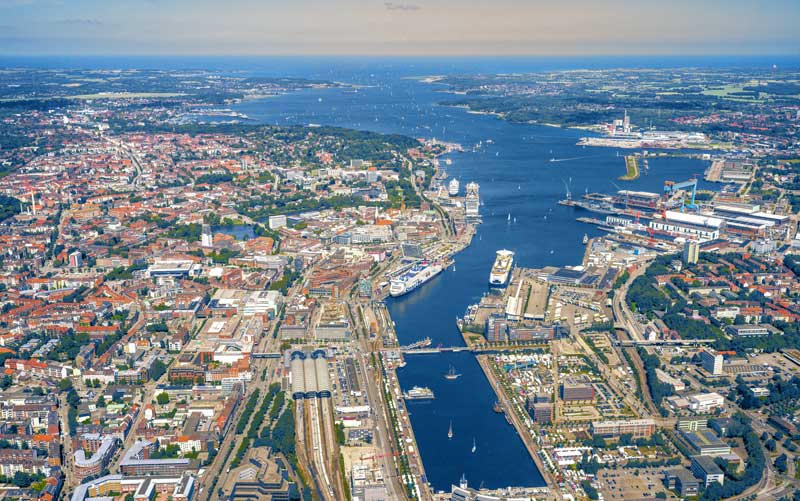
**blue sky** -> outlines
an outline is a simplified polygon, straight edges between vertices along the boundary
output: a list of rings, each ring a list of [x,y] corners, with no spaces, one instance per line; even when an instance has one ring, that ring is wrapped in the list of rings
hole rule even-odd
[[[543,55],[796,54],[800,53],[800,31],[795,26],[800,17],[800,0],[488,0],[283,0],[0,0],[0,54],[12,54],[295,55]]]

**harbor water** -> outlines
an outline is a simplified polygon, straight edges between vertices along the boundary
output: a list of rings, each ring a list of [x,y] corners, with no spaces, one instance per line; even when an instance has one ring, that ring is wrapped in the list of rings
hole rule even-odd
[[[460,179],[462,188],[470,180],[480,184],[482,222],[470,246],[455,257],[455,265],[408,295],[387,300],[401,345],[430,336],[434,345],[455,346],[464,345],[454,320],[488,291],[488,276],[497,249],[506,248],[516,252],[516,265],[530,267],[579,264],[584,253],[583,234],[600,235],[600,230],[574,220],[581,214],[576,209],[557,205],[569,188],[576,197],[588,192],[613,192],[618,188],[661,192],[665,178],[678,181],[702,174],[709,162],[685,158],[650,159],[648,173],[629,183],[616,180],[625,173],[624,159],[613,149],[576,146],[584,132],[545,126],[508,123],[490,115],[472,114],[462,109],[437,104],[454,96],[442,92],[443,88],[403,77],[418,75],[419,68],[393,66],[380,75],[372,68],[345,74],[320,74],[314,76],[369,85],[354,93],[336,89],[311,90],[241,104],[234,109],[259,122],[277,124],[323,124],[459,142],[466,151],[452,154],[447,173]],[[494,393],[473,355],[467,352],[410,356],[398,375],[404,391],[416,385],[431,387],[437,397],[432,401],[410,401],[408,409],[429,482],[438,490],[447,490],[463,475],[475,487],[540,486],[545,484],[518,435],[501,414],[493,413]],[[452,381],[443,378],[451,363],[462,376]],[[446,436],[451,420],[454,432],[453,439]]]

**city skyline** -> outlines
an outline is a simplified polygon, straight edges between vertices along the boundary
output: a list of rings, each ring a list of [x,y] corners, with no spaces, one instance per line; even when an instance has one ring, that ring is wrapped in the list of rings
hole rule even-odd
[[[758,3],[735,0],[731,2],[714,1],[699,3],[682,0],[666,4],[649,0],[634,2],[596,2],[576,0],[561,3],[500,0],[489,5],[474,1],[428,0],[369,1],[347,0],[335,3],[303,0],[286,5],[279,2],[235,1],[222,7],[217,2],[174,0],[167,2],[116,2],[108,4],[94,0],[0,0],[0,53],[7,55],[63,54],[134,55],[431,55],[454,56],[483,55],[619,55],[796,54],[800,38],[792,23],[800,14],[800,3],[778,0]]]

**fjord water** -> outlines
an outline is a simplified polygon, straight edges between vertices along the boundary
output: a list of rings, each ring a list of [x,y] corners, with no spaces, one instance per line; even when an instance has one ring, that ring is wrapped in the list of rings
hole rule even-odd
[[[664,179],[681,180],[703,172],[707,163],[683,158],[650,160],[650,173],[628,184],[615,180],[625,172],[624,160],[613,149],[580,147],[575,144],[583,132],[544,126],[511,124],[489,115],[472,114],[460,109],[436,104],[454,97],[442,92],[443,87],[401,77],[420,74],[395,68],[380,75],[361,73],[338,77],[342,80],[371,86],[354,93],[333,89],[305,91],[243,104],[235,109],[260,122],[279,124],[323,124],[453,141],[462,144],[467,151],[450,155],[452,162],[447,174],[460,178],[462,187],[471,180],[480,184],[482,222],[471,246],[456,256],[454,266],[409,295],[387,301],[401,343],[405,344],[429,336],[435,345],[454,346],[464,344],[454,320],[487,291],[488,275],[496,249],[507,248],[516,252],[516,264],[528,267],[579,264],[585,249],[581,242],[584,233],[599,235],[598,229],[575,221],[576,210],[556,204],[565,195],[567,185],[578,196],[585,191],[613,192],[617,183],[625,188],[661,192]],[[544,485],[544,481],[517,434],[501,415],[492,411],[495,396],[478,363],[470,353],[407,356],[407,366],[397,372],[404,390],[416,385],[431,387],[437,397],[431,402],[409,402],[408,409],[428,478],[435,489],[446,490],[464,474],[471,485],[489,488]],[[457,380],[447,380],[442,377],[451,363],[462,376]],[[447,439],[449,422],[453,422],[454,438]],[[475,152],[471,148],[482,140],[483,146]],[[550,163],[551,158],[568,160]],[[476,453],[470,452],[475,439]]]

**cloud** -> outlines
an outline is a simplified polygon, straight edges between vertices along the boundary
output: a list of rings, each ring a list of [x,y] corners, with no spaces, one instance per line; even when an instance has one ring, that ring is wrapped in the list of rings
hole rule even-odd
[[[73,19],[63,19],[55,21],[56,24],[66,25],[93,26],[102,26],[105,24],[103,21],[96,19],[83,19],[75,18]]]
[[[398,3],[386,1],[384,4],[386,8],[391,11],[413,11],[420,10],[422,7],[416,4],[402,3]]]

